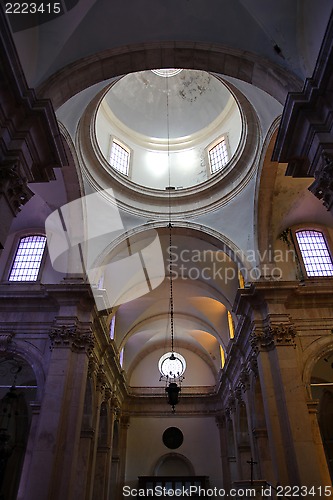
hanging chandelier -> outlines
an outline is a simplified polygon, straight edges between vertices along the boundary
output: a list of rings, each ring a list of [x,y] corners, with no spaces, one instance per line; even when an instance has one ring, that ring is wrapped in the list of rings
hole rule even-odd
[[[174,351],[174,309],[173,286],[172,266],[170,262],[169,269],[170,296],[169,299],[170,332],[171,336],[171,350],[160,357],[158,364],[158,367],[161,374],[160,380],[166,380],[166,386],[165,391],[167,395],[168,404],[170,404],[174,413],[175,411],[175,407],[179,401],[179,394],[181,390],[181,383],[184,378],[183,374],[186,368],[186,362],[183,356]],[[169,93],[167,79],[166,77],[166,93],[167,99],[166,105],[167,111],[167,146],[169,174],[169,181],[167,189],[169,193],[169,221],[168,225],[169,233],[169,248],[172,248],[172,234],[171,205],[171,191],[174,189],[171,185],[170,149],[169,116]]]

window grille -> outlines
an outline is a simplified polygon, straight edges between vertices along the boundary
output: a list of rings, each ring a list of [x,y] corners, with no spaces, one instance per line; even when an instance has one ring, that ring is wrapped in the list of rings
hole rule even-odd
[[[333,276],[333,264],[327,243],[324,236],[320,231],[310,230],[296,231],[296,236],[306,272],[309,277],[314,276]]]
[[[111,149],[110,162],[111,166],[124,175],[128,175],[129,171],[129,152],[122,146],[117,142],[113,141]]]
[[[229,160],[229,156],[225,137],[223,136],[218,144],[209,150],[209,156],[210,168],[212,175],[220,170],[227,164]]]
[[[17,249],[13,264],[12,265],[9,277],[9,281],[35,281],[37,280],[46,244],[46,237],[39,235],[33,235],[21,238]]]

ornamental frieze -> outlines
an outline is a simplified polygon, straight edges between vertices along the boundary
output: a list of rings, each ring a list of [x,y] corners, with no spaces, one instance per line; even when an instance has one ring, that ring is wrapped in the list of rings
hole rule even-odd
[[[53,328],[49,335],[51,342],[51,349],[58,347],[69,347],[72,351],[79,352],[84,351],[88,353],[91,352],[94,346],[93,337],[91,330],[83,330],[83,331],[76,326],[70,326],[62,325],[62,326]]]
[[[295,339],[296,333],[293,325],[289,324],[279,323],[281,324],[270,325],[265,328],[261,330],[255,330],[251,333],[250,340],[251,345],[254,350],[270,350],[277,346],[291,346],[295,347]]]

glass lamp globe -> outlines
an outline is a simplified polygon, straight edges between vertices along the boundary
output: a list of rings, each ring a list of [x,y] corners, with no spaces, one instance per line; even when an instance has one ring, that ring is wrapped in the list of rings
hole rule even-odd
[[[186,368],[186,362],[183,356],[178,353],[174,352],[168,352],[159,358],[158,367],[160,372],[163,377],[171,379],[176,379],[180,378],[183,374]]]

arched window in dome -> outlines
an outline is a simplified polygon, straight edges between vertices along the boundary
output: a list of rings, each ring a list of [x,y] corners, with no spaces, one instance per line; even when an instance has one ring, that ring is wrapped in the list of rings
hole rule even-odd
[[[130,154],[127,148],[117,140],[113,140],[112,143],[110,157],[110,163],[112,167],[121,173],[127,176],[129,175]]]
[[[321,276],[333,276],[333,262],[327,242],[323,233],[316,230],[301,230],[295,232],[297,241],[304,265],[308,277]]]
[[[219,142],[209,149],[209,158],[210,170],[212,174],[216,173],[224,167],[228,163],[229,159],[229,154],[228,150],[227,139],[225,135],[219,138]]]
[[[21,237],[9,275],[9,281],[37,281],[46,244],[46,236],[42,235],[31,235],[29,236]]]

